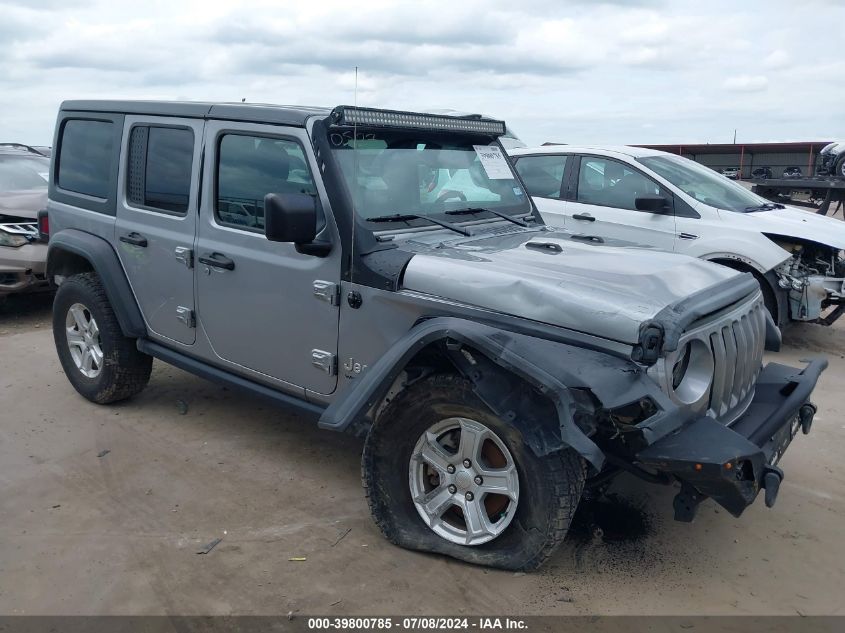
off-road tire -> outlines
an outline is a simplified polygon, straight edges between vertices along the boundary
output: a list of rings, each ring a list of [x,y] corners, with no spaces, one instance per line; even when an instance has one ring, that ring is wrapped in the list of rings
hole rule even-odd
[[[98,275],[90,271],[68,277],[58,288],[53,305],[53,333],[59,360],[68,379],[76,390],[87,399],[98,404],[112,403],[132,397],[144,389],[149,380],[152,366],[152,357],[137,351],[135,340],[124,336]],[[99,327],[100,347],[103,353],[103,364],[98,376],[92,378],[85,376],[77,367],[72,358],[68,344],[65,320],[70,307],[78,302],[87,307]]]
[[[366,440],[362,460],[362,478],[373,519],[386,538],[396,545],[415,550],[440,553],[465,561],[510,570],[529,571],[538,568],[549,558],[565,537],[582,494],[586,472],[585,462],[575,451],[566,449],[541,457],[536,456],[523,440],[522,434],[514,424],[503,421],[490,411],[472,390],[471,383],[460,375],[440,374],[418,381],[399,393],[384,409],[370,430]],[[464,417],[476,420],[487,426],[503,440],[514,459],[519,475],[519,499],[515,516],[504,532],[492,541],[471,547],[452,543],[434,533],[422,520],[413,503],[409,483],[409,461],[414,445],[422,433],[437,421],[452,417]]]

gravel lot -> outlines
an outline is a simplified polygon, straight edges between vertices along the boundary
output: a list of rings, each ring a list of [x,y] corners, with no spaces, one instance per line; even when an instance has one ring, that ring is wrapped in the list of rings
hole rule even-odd
[[[671,520],[671,489],[649,487],[634,480],[620,480],[610,501],[595,508],[604,538],[582,520],[548,566],[533,574],[503,573],[399,549],[385,542],[370,521],[359,479],[360,442],[316,428],[251,398],[229,391],[157,362],[149,388],[132,401],[108,408],[90,404],[74,392],[58,366],[50,330],[49,297],[11,298],[0,310],[0,611],[4,614],[458,614],[834,614],[843,612],[845,485],[842,387],[845,376],[845,322],[834,328],[795,326],[786,333],[786,348],[778,359],[793,363],[812,354],[827,353],[832,363],[815,394],[820,410],[811,436],[799,436],[781,464],[787,473],[776,508],[768,511],[760,500],[738,520],[708,502],[691,526]],[[196,553],[217,538],[223,538],[208,554]]]

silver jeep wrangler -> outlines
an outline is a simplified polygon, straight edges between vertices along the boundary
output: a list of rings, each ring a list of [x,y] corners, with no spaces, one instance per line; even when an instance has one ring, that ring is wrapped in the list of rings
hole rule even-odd
[[[342,106],[331,109],[237,104],[75,101],[63,103],[58,116],[49,191],[49,277],[57,286],[53,325],[57,352],[68,379],[86,399],[105,404],[133,396],[148,383],[153,357],[296,410],[324,428],[364,435],[363,480],[373,517],[385,536],[398,545],[508,569],[536,569],[563,539],[583,493],[599,493],[616,474],[626,471],[651,483],[678,483],[675,518],[690,522],[699,503],[710,497],[738,517],[762,489],[771,507],[784,474],[776,464],[799,429],[809,432],[815,410],[808,400],[826,361],[814,360],[802,369],[762,363],[764,346],[775,350],[781,341],[752,276],[689,257],[623,248],[594,237],[545,227],[499,142],[506,125],[490,118],[390,111]]]

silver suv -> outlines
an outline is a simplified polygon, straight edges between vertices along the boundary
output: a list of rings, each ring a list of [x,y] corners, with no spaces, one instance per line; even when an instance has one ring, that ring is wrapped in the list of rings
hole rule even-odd
[[[16,143],[0,143],[0,304],[11,294],[49,289],[45,275],[47,246],[40,242],[37,216],[46,206],[50,160],[40,151],[32,147]]]
[[[738,517],[764,487],[767,506],[774,503],[783,475],[776,463],[799,429],[809,432],[815,410],[808,400],[826,360],[815,360],[802,369],[762,363],[764,346],[776,348],[780,340],[754,277],[690,257],[615,247],[609,240],[545,227],[499,141],[505,123],[484,117],[412,113],[341,106],[333,109],[235,104],[73,101],[61,105],[50,184],[48,277],[58,285],[53,324],[57,352],[68,379],[82,396],[103,405],[133,396],[147,385],[153,358],[266,398],[330,429],[366,436],[362,475],[373,517],[387,539],[402,546],[509,569],[536,569],[563,539],[583,492],[600,493],[615,475],[625,471],[652,483],[680,482],[674,516],[688,522],[708,496]]]

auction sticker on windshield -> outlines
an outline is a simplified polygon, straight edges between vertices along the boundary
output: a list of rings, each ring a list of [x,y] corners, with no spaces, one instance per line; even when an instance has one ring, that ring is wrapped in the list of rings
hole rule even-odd
[[[484,169],[487,175],[490,179],[513,179],[513,175],[508,165],[506,160],[498,146],[473,145],[474,149],[479,158]]]

